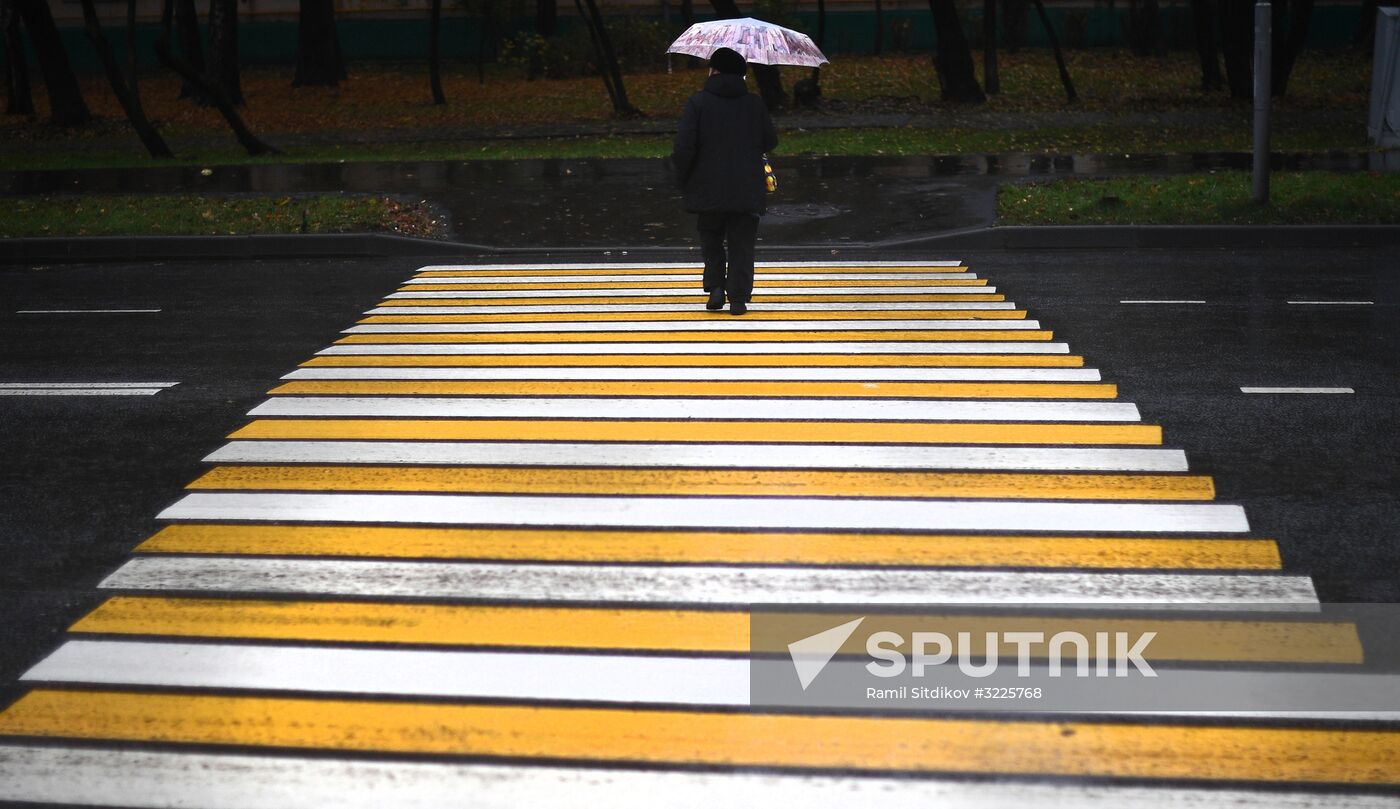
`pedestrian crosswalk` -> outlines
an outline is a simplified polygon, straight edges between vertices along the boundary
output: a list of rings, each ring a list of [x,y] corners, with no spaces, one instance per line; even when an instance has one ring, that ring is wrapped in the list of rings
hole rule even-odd
[[[1218,501],[1214,481],[1041,322],[959,261],[815,262],[762,264],[750,314],[740,319],[706,312],[691,263],[513,264],[426,267],[277,384],[159,519],[163,525],[100,585],[108,598],[71,628],[65,642],[24,676],[29,691],[0,713],[0,800],[133,807],[713,806],[720,803],[885,806],[1400,807],[1400,725],[1383,713],[1336,723],[1314,715],[970,714],[771,709],[750,705],[751,605],[823,611],[871,606],[916,616],[1005,605],[1072,605],[1075,615],[1035,619],[1037,627],[1073,628],[1102,613],[1163,634],[1162,654],[1181,665],[1248,672],[1322,666],[1342,677],[1365,660],[1355,626],[1249,616],[1254,607],[1307,616],[1320,608],[1310,577],[1284,572],[1276,541],[1255,535],[1241,505]],[[1032,618],[1000,615],[991,624],[1025,629]]]

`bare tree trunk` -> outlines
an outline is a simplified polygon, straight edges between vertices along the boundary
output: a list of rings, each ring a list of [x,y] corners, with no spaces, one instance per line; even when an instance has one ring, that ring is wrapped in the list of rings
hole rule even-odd
[[[1002,7],[1003,41],[1008,53],[1016,54],[1024,46],[1028,21],[1028,0],[1002,0]]]
[[[211,81],[219,87],[234,105],[242,106],[244,102],[241,90],[238,37],[238,0],[210,0],[209,27],[210,56],[208,73]]]
[[[33,115],[35,111],[29,77],[27,57],[24,46],[20,21],[17,11],[8,0],[0,0],[0,29],[3,33],[5,44],[5,80],[7,91],[6,115]]]
[[[694,13],[693,0],[681,0],[681,16],[683,24],[688,27],[694,24]]]
[[[883,0],[875,0],[874,5],[875,31],[873,50],[874,55],[881,55],[883,51],[883,44],[885,26],[883,8]]]
[[[760,95],[769,111],[774,112],[784,109],[788,103],[788,96],[782,85],[780,72],[777,66],[758,64],[750,64]]]
[[[1374,50],[1374,35],[1376,19],[1378,11],[1378,0],[1363,0],[1360,10],[1360,15],[1353,39],[1353,46],[1364,48],[1368,54]]]
[[[1215,29],[1215,0],[1191,0],[1191,4],[1195,38],[1201,69],[1201,90],[1210,92],[1221,89],[1224,85],[1224,79],[1220,68]]]
[[[557,0],[536,0],[535,29],[537,35],[543,38],[550,38],[557,34],[558,17]]]
[[[1067,68],[1059,41],[1043,4],[1042,0],[1034,0],[1034,4],[1054,53],[1060,78],[1066,93],[1068,103],[1077,103],[1077,95]]]
[[[589,15],[596,25],[598,38],[606,64],[606,69],[611,75],[617,97],[616,114],[627,116],[641,116],[642,112],[631,104],[627,96],[621,69],[616,57],[616,52],[607,33],[606,24],[594,0],[584,0]]]
[[[1160,8],[1157,0],[1130,0],[1129,9],[1129,41],[1131,50],[1138,56],[1165,56],[1166,50]]]
[[[826,0],[817,0],[817,31],[816,44],[820,50],[824,46],[827,18]]]
[[[299,10],[298,43],[294,86],[337,86],[339,81],[347,77],[338,38],[334,15],[334,0],[300,0]]]
[[[984,85],[987,95],[993,95],[999,93],[999,75],[997,63],[997,21],[996,6],[997,0],[984,0],[983,29],[984,64]]]
[[[136,0],[127,0],[126,17],[126,44],[128,64],[127,79],[132,93],[139,97],[139,80],[138,76],[140,67],[136,39]]]
[[[46,0],[11,0],[18,11],[37,57],[50,105],[50,120],[54,125],[71,126],[84,124],[91,120],[91,115],[83,97],[64,46]]]
[[[430,87],[434,105],[444,105],[446,101],[441,82],[441,49],[440,35],[442,0],[431,0],[430,7],[430,17],[428,59],[430,78]]]
[[[940,84],[942,100],[960,103],[985,103],[986,97],[977,81],[969,45],[962,29],[954,0],[928,0],[936,31],[936,49],[934,63]]]
[[[1253,43],[1253,25],[1252,4],[1246,0],[1220,0],[1220,38],[1227,83],[1233,98],[1248,99],[1253,97],[1252,59]]]
[[[86,33],[101,61],[109,83],[123,110],[150,155],[157,158],[173,158],[173,154],[161,136],[147,119],[138,96],[132,93],[128,84],[105,36],[95,9],[94,0],[81,0]]]
[[[474,59],[479,85],[484,87],[485,81],[485,71],[486,49],[488,44],[496,33],[495,12],[493,6],[494,0],[484,0],[481,6],[481,11],[479,23],[479,35]]]
[[[1274,96],[1283,96],[1286,92],[1293,68],[1297,58],[1304,46],[1314,5],[1313,0],[1290,0],[1288,10],[1289,17],[1287,33],[1281,48],[1276,46],[1272,66],[1272,90]]]
[[[787,96],[782,86],[780,74],[777,68],[773,66],[750,64],[761,97],[770,112],[780,110],[786,106]],[[744,16],[740,11],[735,0],[711,0],[711,4],[719,19],[736,19]]]
[[[180,58],[196,72],[201,74],[205,72],[206,67],[198,25],[197,12],[193,0],[176,0],[175,9],[175,21]],[[202,96],[195,85],[186,81],[182,83],[179,98],[190,98],[200,105],[205,105],[209,103],[208,99]]]
[[[153,47],[160,63],[194,85],[209,98],[227,121],[239,142],[250,156],[281,153],[280,151],[257,138],[247,127],[234,106],[219,87],[197,72],[189,65],[172,53],[169,42],[171,31],[173,0],[164,0],[161,30]]]

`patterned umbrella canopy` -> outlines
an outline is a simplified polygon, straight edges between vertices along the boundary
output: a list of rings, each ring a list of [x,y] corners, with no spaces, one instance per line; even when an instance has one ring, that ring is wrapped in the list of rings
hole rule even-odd
[[[784,27],[752,18],[739,18],[697,23],[688,28],[668,49],[667,53],[679,53],[706,59],[718,48],[727,47],[741,54],[749,62],[771,65],[788,65],[816,67],[829,62],[808,36]]]

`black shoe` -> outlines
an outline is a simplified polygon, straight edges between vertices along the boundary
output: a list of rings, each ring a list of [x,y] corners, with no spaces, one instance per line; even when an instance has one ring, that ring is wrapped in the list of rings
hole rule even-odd
[[[744,315],[747,311],[747,307],[744,302],[737,300],[732,300],[730,303],[730,308],[729,313],[735,316]]]
[[[725,301],[725,290],[720,289],[711,292],[708,300],[706,304],[706,309],[711,310],[719,310],[723,308]]]

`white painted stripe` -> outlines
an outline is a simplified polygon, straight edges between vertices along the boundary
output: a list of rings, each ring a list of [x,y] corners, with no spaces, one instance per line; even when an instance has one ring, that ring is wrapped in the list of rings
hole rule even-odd
[[[165,642],[79,640],[66,643],[20,678],[30,682],[313,693],[533,701],[548,700],[595,703],[743,707],[751,705],[749,659],[613,654],[378,649]],[[1395,705],[1400,694],[1400,678],[1394,675],[1311,671],[1240,671],[1175,667],[1158,669],[1154,695],[1206,705],[1212,694],[1236,694],[1237,704],[1222,710],[1148,708],[1130,715],[1272,718],[1341,718],[1392,722],[1400,719],[1400,712],[1365,710],[1339,712],[1298,709],[1296,705],[1315,706],[1323,694],[1327,702],[1371,706]],[[1141,685],[1064,679],[1053,699],[1058,706],[1121,704],[1122,696]],[[928,686],[959,678],[950,665],[933,670]],[[938,711],[986,712],[986,703],[939,706]],[[1048,668],[1040,662],[1030,669],[1037,682],[1047,682]],[[862,662],[846,660],[832,662],[830,669],[852,671]],[[1117,709],[1073,712],[1124,716]],[[801,706],[802,698],[795,695],[790,704]]]
[[[1168,533],[1181,531],[1239,533],[1250,530],[1242,507],[1224,504],[1148,504],[1144,503],[902,500],[865,498],[614,497],[535,495],[369,494],[199,492],[188,494],[157,516],[161,519],[357,523],[574,526],[845,530],[1071,531]]]
[[[162,309],[56,309],[54,310],[18,310],[16,314],[106,314],[151,313],[160,313]]]
[[[1374,305],[1374,301],[1364,301],[1360,300],[1356,301],[1326,300],[1290,300],[1286,302],[1291,305]]]
[[[388,650],[153,642],[69,641],[20,678],[29,681],[205,688],[216,688],[470,698],[537,699],[553,694],[571,701],[748,706],[750,668],[747,660],[643,655],[617,655]]]
[[[79,640],[66,643],[20,678],[29,682],[368,695],[418,696],[521,701],[551,700],[655,705],[747,707],[751,704],[749,659],[614,654],[367,649],[164,642]],[[1334,712],[1299,710],[1291,705],[1315,705],[1322,694],[1344,695],[1349,704],[1382,706],[1396,704],[1400,681],[1395,675],[1331,672],[1212,670],[1174,667],[1157,669],[1159,694],[1236,694],[1242,701],[1238,708],[1210,711],[1149,709],[1131,714],[1267,718],[1337,717]],[[1091,692],[1142,688],[1128,684],[1070,680],[1060,680],[1061,692],[1053,697],[1057,705],[1117,702],[1108,692],[1096,698]],[[1345,718],[1396,721],[1400,711],[1344,711]],[[934,670],[929,685],[961,677],[946,671],[952,664]],[[941,706],[937,709],[980,713],[989,709],[983,704]],[[1037,682],[1045,682],[1049,673],[1045,664],[1033,664],[1031,671]],[[833,661],[832,670],[864,666],[857,660]],[[1213,690],[1182,690],[1198,684]]]
[[[479,290],[396,292],[386,296],[391,299],[429,299],[452,298],[477,299],[507,298],[630,297],[682,297],[703,298],[705,293],[698,289],[574,289],[570,290]],[[830,287],[775,288],[771,287],[753,289],[755,304],[762,304],[765,297],[780,296],[864,295],[871,296],[906,294],[933,295],[964,294],[994,294],[997,288],[989,286],[915,286],[899,287],[881,286],[877,287],[838,286]]]
[[[1120,304],[1206,304],[1205,300],[1120,300]]]
[[[703,262],[634,262],[533,263],[526,262],[516,263],[435,265],[421,267],[415,272],[443,271],[518,270],[639,269],[703,269]],[[961,260],[933,260],[903,261],[888,260],[882,261],[765,261],[756,263],[756,272],[770,268],[849,267],[953,267],[962,266]]]
[[[1139,422],[1141,417],[1135,404],[1124,402],[975,401],[878,399],[846,400],[739,398],[709,399],[538,397],[285,397],[274,397],[249,411],[255,417],[481,418],[626,419],[732,419],[739,415],[748,420],[899,421]]]
[[[1240,387],[1241,392],[1248,394],[1355,394],[1355,389],[1347,387]]]
[[[537,314],[598,312],[603,313],[696,311],[695,303],[637,303],[622,302],[609,304],[493,305],[453,306],[403,306],[379,307],[365,312],[371,315],[433,314],[438,315],[463,314]],[[897,301],[889,302],[870,301],[866,302],[781,302],[765,303],[762,308],[766,312],[801,311],[943,311],[966,310],[1008,310],[1016,308],[1015,302],[986,302],[970,301],[924,302]]]
[[[1061,342],[1012,342],[996,341],[974,342],[935,341],[921,342],[838,341],[826,342],[736,342],[714,343],[693,341],[689,342],[618,343],[506,343],[420,344],[399,343],[334,345],[316,353],[323,355],[432,355],[607,354],[944,354],[1069,354],[1068,344]]]
[[[8,745],[0,748],[0,799],[41,803],[121,806],[142,809],[286,809],[290,807],[337,807],[341,809],[439,809],[469,802],[474,809],[574,809],[587,806],[614,809],[656,809],[660,796],[668,809],[712,809],[717,806],[750,807],[789,806],[818,809],[878,806],[882,809],[1022,809],[1029,806],[1062,809],[1400,809],[1400,796],[1322,790],[1298,791],[1130,786],[957,779],[621,769],[469,763],[465,764],[135,750],[129,749]]]
[[[179,384],[178,382],[4,382],[0,384],[0,389],[112,389],[135,388],[146,389],[153,388],[162,389],[172,387]]]
[[[719,381],[782,380],[829,381],[838,380],[885,381],[991,381],[1098,382],[1100,378],[1099,370],[1079,368],[1006,368],[800,367],[727,367],[693,368],[580,366],[576,367],[483,367],[443,368],[431,367],[303,368],[284,375],[282,379],[361,380],[384,379],[411,380],[714,380]]]
[[[447,441],[261,441],[232,441],[203,458],[210,463],[462,465],[475,466],[662,467],[810,469],[903,469],[1061,471],[1181,472],[1189,468],[1182,449],[1128,449],[1061,447],[842,445],[838,450],[824,444],[740,444]]]
[[[1040,323],[1034,320],[905,320],[791,321],[750,320],[735,318],[715,318],[695,321],[641,321],[595,322],[562,321],[465,323],[461,324],[444,323],[374,324],[354,326],[341,331],[348,334],[389,333],[443,333],[618,332],[705,331],[726,332],[892,330],[1038,330]]]
[[[0,390],[0,396],[148,396],[160,393],[163,389],[151,388],[100,388],[96,389],[68,388],[61,389],[55,388],[25,389],[6,388]]]
[[[699,286],[702,279],[696,273],[673,274],[580,275],[568,274],[545,276],[451,276],[417,277],[404,282],[408,284],[525,284],[563,283],[692,282]],[[792,273],[756,271],[755,279],[760,282],[770,280],[830,280],[835,281],[860,280],[975,280],[980,277],[972,272],[888,273]]]
[[[517,602],[741,605],[757,604],[1050,604],[1127,609],[1181,605],[1265,605],[1316,610],[1317,602],[1310,578],[1303,576],[1257,575],[998,572],[964,570],[691,566],[542,565],[216,557],[142,557],[131,560],[101,583],[104,589],[459,599]]]

